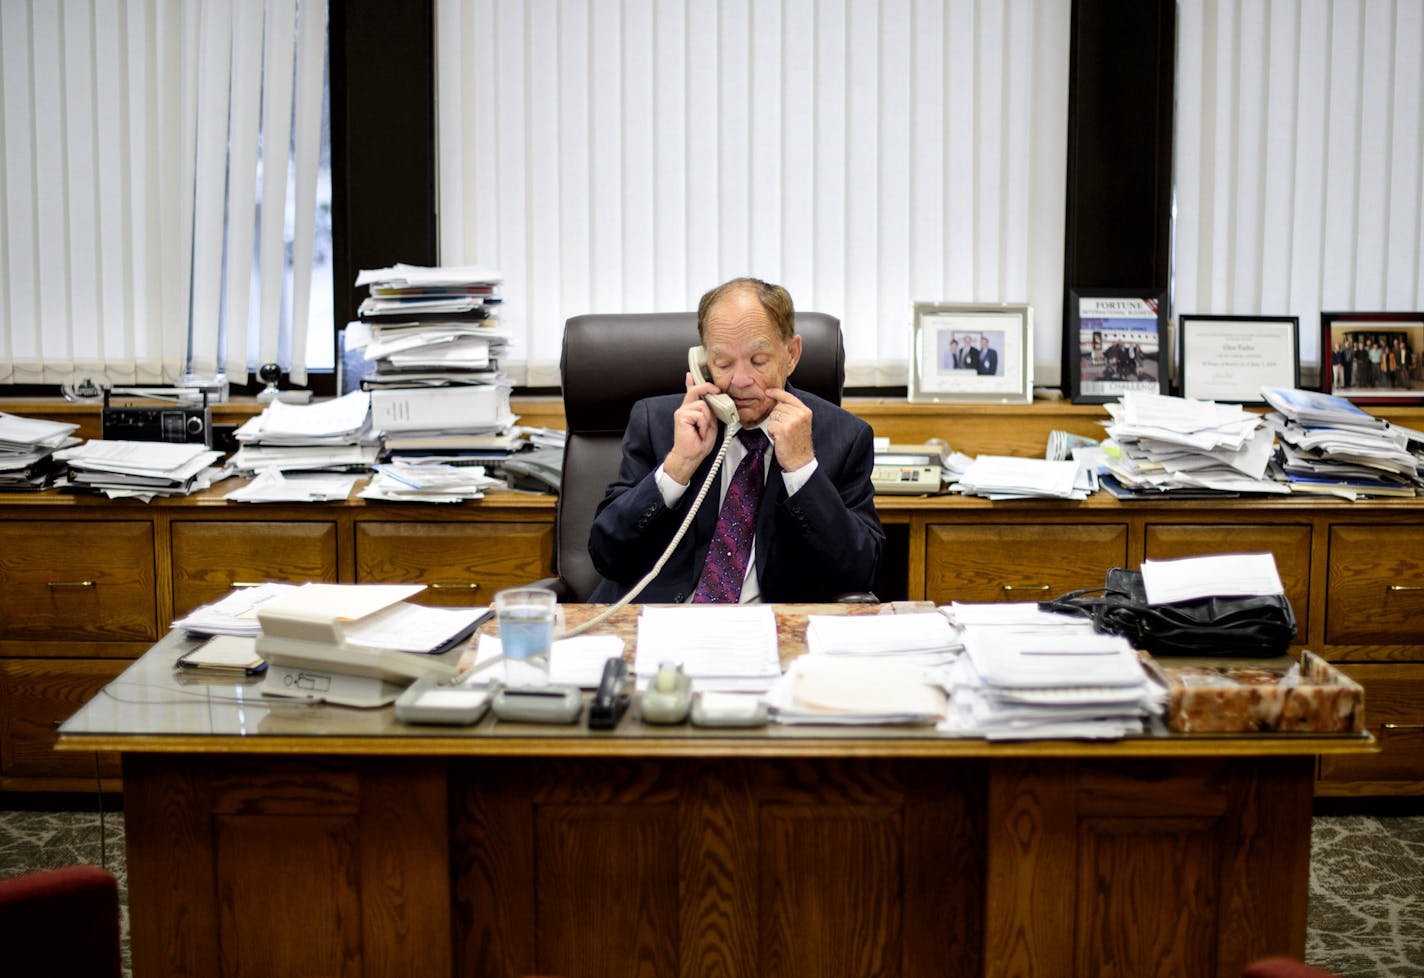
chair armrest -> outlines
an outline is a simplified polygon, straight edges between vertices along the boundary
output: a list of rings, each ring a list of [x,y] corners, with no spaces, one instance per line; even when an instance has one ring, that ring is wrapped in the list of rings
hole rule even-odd
[[[879,604],[880,600],[873,592],[849,592],[838,595],[834,598],[835,603],[874,604]]]
[[[568,603],[574,601],[576,597],[571,586],[560,577],[549,577],[532,582],[523,586],[530,587],[544,588],[554,591],[556,595],[556,600],[560,603]]]

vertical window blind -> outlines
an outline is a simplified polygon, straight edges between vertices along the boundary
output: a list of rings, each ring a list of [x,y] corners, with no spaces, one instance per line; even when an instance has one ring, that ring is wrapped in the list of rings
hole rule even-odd
[[[1260,3],[1181,0],[1177,83],[1175,305],[1178,314],[1297,315],[1301,319],[1301,361],[1312,365],[1321,361],[1320,311],[1417,311],[1424,307],[1424,223],[1420,191],[1424,184],[1424,78],[1418,53],[1424,46],[1424,4],[1411,0],[1274,0]]]
[[[101,3],[0,1],[0,162],[0,383],[56,383],[78,374],[104,376],[113,383],[171,384],[190,371],[246,380],[252,364],[279,361],[299,383],[305,379],[305,335],[312,279],[289,268],[311,269],[326,45],[326,0],[123,0]]]
[[[838,315],[845,333],[849,386],[904,385],[913,301],[1031,302],[1036,313],[1034,355],[1039,383],[1057,383],[1061,332],[1067,93],[1070,5],[1056,0],[632,0],[437,0],[438,183],[440,261],[496,267],[505,275],[503,320],[515,332],[517,361],[508,365],[516,384],[555,385],[563,321],[579,313],[691,310],[706,288],[744,273],[785,284],[799,307]]]

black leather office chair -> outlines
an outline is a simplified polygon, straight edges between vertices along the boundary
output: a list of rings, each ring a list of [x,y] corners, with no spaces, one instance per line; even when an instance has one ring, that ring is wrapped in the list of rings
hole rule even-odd
[[[556,517],[555,566],[557,577],[540,583],[554,588],[563,602],[584,602],[600,580],[586,547],[594,514],[610,483],[616,478],[621,458],[621,442],[633,404],[644,397],[683,391],[688,347],[700,344],[694,312],[641,314],[592,314],[573,317],[566,322],[561,360],[561,373],[567,436]],[[844,380],[844,347],[838,319],[822,313],[797,312],[796,329],[803,338],[803,354],[789,381],[796,387],[839,404]]]

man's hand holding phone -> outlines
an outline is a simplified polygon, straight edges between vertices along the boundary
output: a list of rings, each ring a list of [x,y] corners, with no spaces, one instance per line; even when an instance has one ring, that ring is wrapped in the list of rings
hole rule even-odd
[[[714,448],[717,436],[717,423],[703,395],[722,393],[712,382],[696,383],[690,371],[685,376],[686,391],[683,403],[674,414],[674,444],[663,464],[665,474],[681,485],[687,485],[701,462]]]

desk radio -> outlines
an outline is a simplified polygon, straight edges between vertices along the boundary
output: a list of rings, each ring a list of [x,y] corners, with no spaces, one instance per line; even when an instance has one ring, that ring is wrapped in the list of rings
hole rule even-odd
[[[109,404],[109,392],[105,391],[104,404],[102,411],[102,439],[109,440],[155,441],[182,443],[202,443],[211,448],[211,411],[204,391],[202,406],[182,405],[160,407],[148,406],[130,406],[114,407]]]

